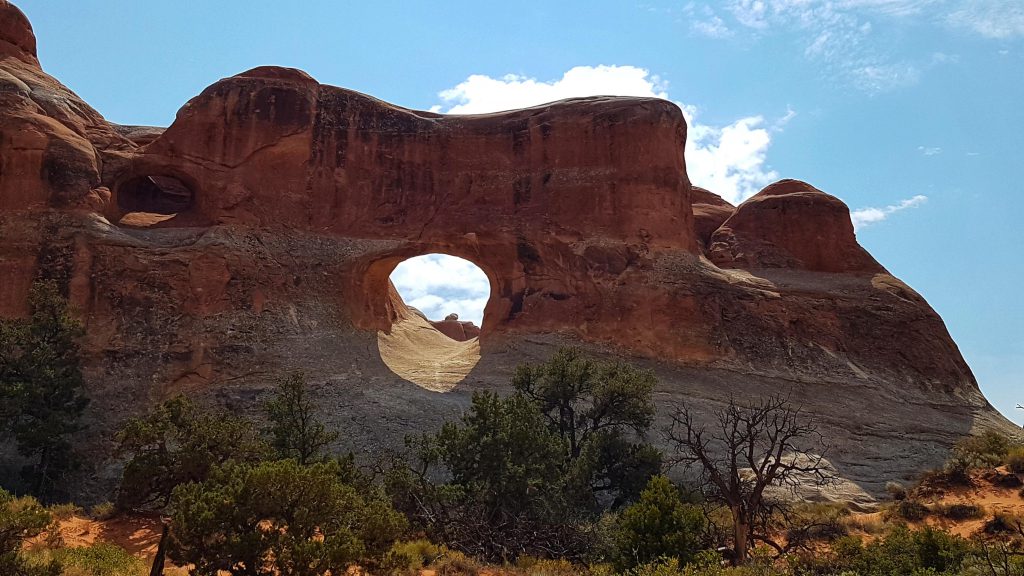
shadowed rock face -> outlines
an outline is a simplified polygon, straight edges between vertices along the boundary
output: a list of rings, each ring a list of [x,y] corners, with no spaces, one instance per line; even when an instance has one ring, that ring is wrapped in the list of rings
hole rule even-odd
[[[683,156],[687,127],[677,106],[657,99],[601,97],[569,100],[522,110],[475,116],[445,116],[401,108],[349,90],[322,85],[298,70],[266,67],[221,80],[186,104],[168,129],[114,126],[38,66],[31,27],[16,8],[0,0],[0,278],[0,316],[24,315],[29,285],[37,277],[58,280],[85,320],[91,427],[81,441],[99,456],[98,479],[116,477],[117,462],[102,460],[112,432],[124,418],[177,391],[206,396],[241,410],[256,409],[259,395],[283,372],[303,368],[316,383],[327,421],[347,428],[346,438],[367,450],[395,444],[409,431],[430,429],[461,411],[474,389],[505,389],[512,368],[523,358],[541,359],[558,343],[575,342],[632,358],[657,370],[662,419],[672,402],[685,398],[711,409],[727,398],[785,391],[807,406],[842,445],[832,456],[840,472],[871,490],[939,462],[958,436],[974,428],[1007,426],[987,403],[940,318],[917,293],[887,272],[857,243],[845,204],[805,183],[782,180],[735,208],[708,191],[690,187]],[[445,253],[472,260],[489,276],[492,291],[482,325],[480,362],[453,391],[441,395],[413,386],[386,369],[377,350],[376,331],[387,334],[409,311],[389,289],[389,275],[402,259],[428,253]],[[159,218],[136,218],[117,225],[130,210],[156,214]],[[104,482],[83,484],[103,498]]]

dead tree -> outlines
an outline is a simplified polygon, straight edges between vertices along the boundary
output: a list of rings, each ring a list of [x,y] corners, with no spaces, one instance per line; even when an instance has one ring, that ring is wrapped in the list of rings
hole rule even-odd
[[[836,478],[827,470],[824,459],[826,445],[813,420],[806,416],[799,407],[792,407],[785,396],[769,396],[750,405],[742,405],[731,399],[726,407],[714,411],[708,425],[700,423],[690,405],[678,405],[666,438],[675,453],[675,463],[691,467],[700,473],[702,493],[708,502],[721,504],[729,508],[732,517],[734,563],[744,564],[755,539],[774,544],[766,530],[769,518],[781,503],[765,491],[772,487],[787,487],[794,489],[800,484],[826,485]],[[813,453],[809,447],[819,448]]]

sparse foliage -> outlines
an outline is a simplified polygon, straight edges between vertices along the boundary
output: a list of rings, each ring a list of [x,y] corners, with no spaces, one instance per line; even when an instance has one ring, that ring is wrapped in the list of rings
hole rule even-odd
[[[13,436],[20,454],[30,460],[21,473],[30,492],[47,501],[54,501],[62,494],[67,474],[80,465],[71,445],[71,436],[83,429],[80,419],[88,403],[83,394],[83,378],[81,373],[78,340],[83,333],[81,323],[73,317],[65,300],[54,282],[36,282],[31,289],[29,299],[31,314],[27,320],[0,320],[0,430]]]
[[[784,396],[772,396],[749,405],[741,405],[732,398],[724,408],[714,411],[710,426],[700,423],[692,408],[684,404],[672,415],[672,423],[667,435],[680,463],[696,469],[700,473],[702,490],[707,501],[728,507],[732,519],[734,562],[744,564],[755,539],[779,548],[765,528],[772,515],[786,510],[783,501],[772,497],[768,490],[774,487],[795,488],[799,483],[825,485],[834,479],[823,459],[826,446],[813,421],[798,407],[792,407]],[[810,450],[811,445],[816,445],[817,451]]]
[[[293,458],[303,465],[324,459],[324,449],[337,439],[338,434],[327,430],[325,426],[316,416],[313,404],[308,397],[308,387],[305,375],[300,372],[283,378],[278,384],[275,397],[264,404],[264,408],[271,425],[270,429],[271,443],[281,458]]]
[[[160,404],[144,417],[129,420],[119,434],[120,452],[130,457],[123,474],[117,504],[120,509],[161,509],[166,506],[175,487],[188,482],[203,481],[212,467],[230,461],[251,462],[265,458],[270,451],[250,421],[220,411],[204,410],[184,396],[178,396]]]

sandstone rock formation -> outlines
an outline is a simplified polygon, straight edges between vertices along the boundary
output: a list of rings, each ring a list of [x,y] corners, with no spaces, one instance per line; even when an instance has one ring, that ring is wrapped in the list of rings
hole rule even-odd
[[[443,334],[452,339],[461,342],[476,338],[480,335],[480,328],[470,321],[460,321],[458,315],[453,313],[448,315],[444,320],[438,321],[430,321],[431,325]]]
[[[633,358],[657,371],[662,418],[680,397],[712,409],[726,398],[784,391],[815,413],[837,447],[830,455],[839,472],[869,492],[940,462],[955,439],[973,429],[1008,425],[987,403],[942,321],[921,296],[882,268],[856,241],[845,204],[803,182],[781,181],[734,208],[705,190],[691,188],[683,157],[687,125],[675,104],[650,98],[582,98],[497,114],[449,116],[404,109],[352,91],[320,84],[302,71],[261,67],[217,82],[186,104],[168,129],[114,126],[38,66],[31,27],[15,6],[0,0],[0,316],[24,315],[29,284],[38,277],[58,280],[85,321],[91,427],[81,440],[98,462],[82,489],[101,499],[119,469],[108,449],[112,432],[125,418],[174,393],[184,392],[250,411],[277,375],[301,367],[315,383],[325,418],[361,449],[395,445],[407,432],[429,429],[460,412],[474,389],[505,389],[515,363],[549,355],[553,346],[570,342]],[[400,333],[406,343],[436,331],[425,323],[410,332],[403,323],[419,321],[390,288],[389,275],[402,259],[434,252],[460,256],[480,265],[492,283],[475,368],[460,351],[464,380],[444,395],[416,385],[390,371],[382,360]]]

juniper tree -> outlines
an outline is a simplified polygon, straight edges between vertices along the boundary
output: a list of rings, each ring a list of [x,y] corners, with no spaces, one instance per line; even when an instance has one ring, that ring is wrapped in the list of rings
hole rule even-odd
[[[263,405],[270,423],[271,444],[282,458],[294,458],[302,465],[323,459],[325,449],[339,436],[336,432],[328,431],[325,426],[316,416],[314,406],[308,397],[307,383],[304,375],[300,371],[284,378],[278,383],[275,397]]]
[[[78,340],[83,334],[82,325],[71,313],[67,302],[53,282],[37,282],[31,287],[29,299],[30,315],[28,319],[7,320],[0,322],[0,430],[14,438],[19,453],[28,460],[22,471],[22,477],[29,491],[44,500],[52,500],[60,496],[67,474],[77,468],[79,462],[72,447],[71,438],[85,427],[79,422],[88,402],[84,395]]]

